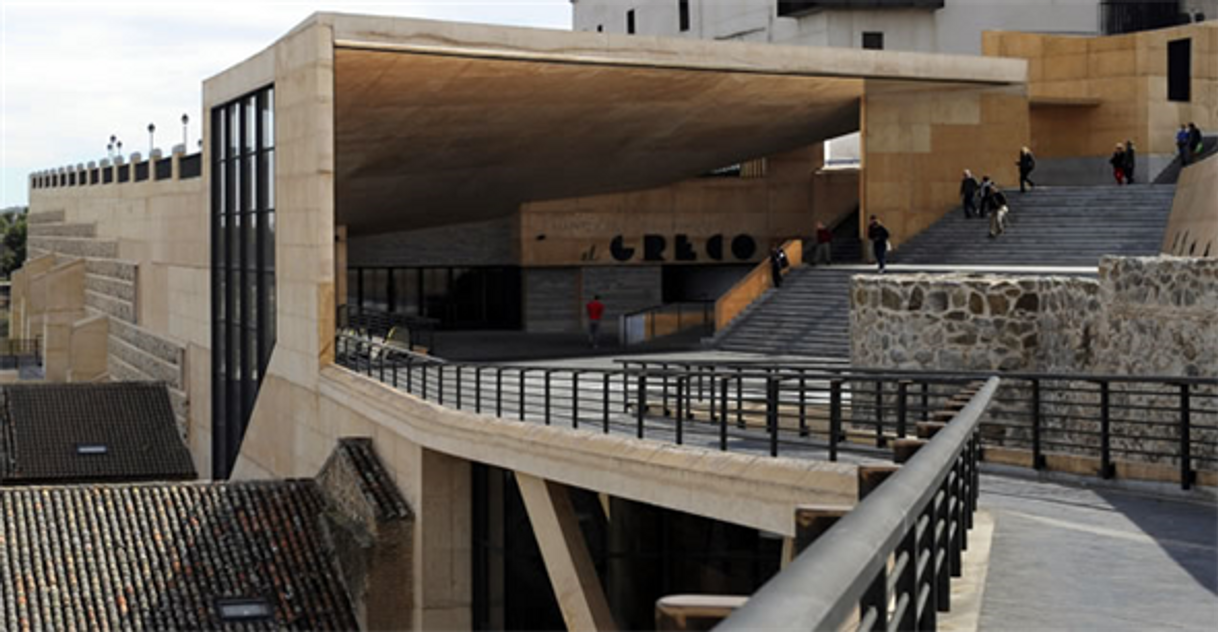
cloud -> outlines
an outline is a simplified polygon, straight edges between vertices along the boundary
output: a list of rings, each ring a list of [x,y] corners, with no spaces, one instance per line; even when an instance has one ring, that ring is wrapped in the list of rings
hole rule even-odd
[[[569,0],[321,2],[237,0],[134,2],[37,1],[3,0],[0,13],[0,207],[26,203],[29,172],[104,158],[108,139],[112,133],[124,141],[124,151],[148,152],[148,123],[156,124],[156,144],[164,149],[182,141],[181,114],[190,115],[189,144],[193,149],[201,131],[201,81],[260,51],[317,10],[568,29],[572,20]]]

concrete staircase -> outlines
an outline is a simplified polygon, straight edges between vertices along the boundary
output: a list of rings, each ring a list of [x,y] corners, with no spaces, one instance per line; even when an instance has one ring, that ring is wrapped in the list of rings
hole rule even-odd
[[[757,353],[801,355],[830,358],[849,357],[849,285],[851,275],[859,273],[857,269],[803,267],[793,269],[788,275],[782,288],[769,290],[710,341],[711,345],[722,350]]]
[[[890,258],[891,263],[929,265],[1026,266],[1096,266],[1102,255],[1150,256],[1159,253],[1170,212],[1175,186],[1135,185],[1125,187],[1045,187],[1025,193],[1007,191],[1011,210],[1007,232],[996,239],[988,239],[988,219],[965,219],[961,210],[955,210],[899,248]]]
[[[1012,209],[1007,233],[994,240],[988,239],[988,219],[965,219],[959,208],[904,245],[892,256],[891,263],[926,266],[933,271],[971,266],[1024,267],[1096,267],[1102,255],[1150,256],[1159,253],[1171,208],[1175,186],[1139,185],[1128,187],[1047,187],[1024,194],[1008,192]],[[868,266],[823,267],[802,267],[791,271],[783,288],[769,290],[707,343],[721,350],[782,355],[803,355],[830,358],[849,358],[849,288],[851,275],[874,272]]]

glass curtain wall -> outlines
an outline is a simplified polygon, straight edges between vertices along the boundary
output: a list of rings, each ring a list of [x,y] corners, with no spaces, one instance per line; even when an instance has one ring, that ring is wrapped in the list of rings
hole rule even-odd
[[[212,384],[213,478],[229,477],[256,401],[258,390],[275,344],[275,290],[274,91],[272,85],[211,109],[211,192]]]

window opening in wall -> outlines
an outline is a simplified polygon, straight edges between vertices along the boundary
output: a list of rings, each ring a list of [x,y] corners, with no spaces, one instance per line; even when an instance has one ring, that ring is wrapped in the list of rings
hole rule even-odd
[[[884,32],[864,32],[862,35],[862,48],[869,50],[884,50]]]
[[[599,23],[596,28],[596,30],[599,34],[599,32],[603,32],[603,25],[599,25]]]
[[[690,30],[690,11],[689,0],[678,0],[679,25],[679,29],[682,33]]]
[[[211,109],[211,176],[212,404],[212,454],[213,478],[224,479],[231,473],[276,339],[275,302],[274,87],[267,87],[216,107]]]
[[[636,32],[635,9],[627,10],[626,18],[627,16],[627,34],[633,34]]]
[[[1191,39],[1187,38],[1168,42],[1168,100],[1178,102],[1187,102],[1191,100]]]

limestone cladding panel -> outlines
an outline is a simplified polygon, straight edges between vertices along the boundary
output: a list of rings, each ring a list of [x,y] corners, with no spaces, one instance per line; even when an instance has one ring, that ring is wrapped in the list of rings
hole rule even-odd
[[[580,286],[581,275],[579,268],[528,268],[523,272],[525,325],[526,330],[532,333],[550,333],[579,331],[582,321],[579,299],[581,295]]]
[[[518,250],[518,221],[516,216],[494,220],[410,231],[348,238],[348,266],[353,267],[444,266],[505,266],[518,265],[520,261]]]
[[[1018,184],[1016,161],[1020,147],[1028,144],[1030,132],[1027,99],[1022,88],[952,88],[915,90],[875,81],[868,82],[863,109],[862,221],[864,232],[868,215],[878,215],[891,232],[891,240],[896,246],[929,226],[958,204],[960,172],[967,168],[978,174],[987,174],[1004,187]]]
[[[1163,254],[1181,256],[1218,257],[1218,159],[1211,158],[1184,169],[1178,182],[1172,210],[1162,248]]]
[[[819,144],[764,158],[764,176],[699,178],[661,187],[629,192],[528,203],[521,208],[519,237],[522,263],[527,266],[589,265],[654,265],[657,261],[644,260],[643,238],[647,234],[665,239],[665,247],[660,256],[663,263],[689,264],[740,263],[730,250],[731,239],[739,235],[751,236],[757,244],[754,254],[743,261],[759,261],[769,244],[811,233],[817,220],[830,224],[858,204],[857,172],[830,174],[818,171],[823,164],[823,146]],[[624,249],[634,250],[629,261],[620,261],[611,256],[611,242],[620,235]],[[693,259],[679,259],[675,256],[677,236],[685,236],[691,248]],[[724,238],[723,256],[712,260],[706,242],[715,235]]]

